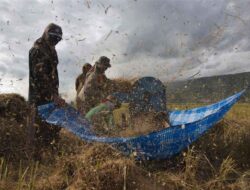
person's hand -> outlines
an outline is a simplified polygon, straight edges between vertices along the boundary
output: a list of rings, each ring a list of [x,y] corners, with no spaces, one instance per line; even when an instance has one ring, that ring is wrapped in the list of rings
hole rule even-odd
[[[66,105],[66,101],[62,98],[59,96],[55,96],[54,99],[54,103],[59,106],[62,107]]]

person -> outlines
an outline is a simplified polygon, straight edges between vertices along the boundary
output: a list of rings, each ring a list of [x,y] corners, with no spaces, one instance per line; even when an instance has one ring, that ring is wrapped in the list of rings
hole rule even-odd
[[[77,95],[79,93],[83,86],[85,82],[86,78],[86,76],[89,71],[92,67],[91,64],[87,63],[85,63],[82,68],[82,73],[76,78],[75,85],[75,90],[77,91]]]
[[[120,103],[111,95],[108,96],[108,97],[102,100],[100,104],[92,108],[87,112],[89,113],[86,113],[85,118],[89,121],[91,121],[94,115],[98,114],[100,112],[112,112],[114,109],[119,107],[120,105]]]
[[[29,90],[28,101],[30,105],[31,109],[31,114],[30,114],[28,130],[29,136],[29,141],[35,140],[38,144],[46,146],[58,139],[60,130],[57,126],[50,125],[40,120],[37,114],[37,108],[39,105],[46,104],[50,102],[54,102],[58,105],[61,106],[65,104],[65,102],[59,95],[59,82],[57,66],[58,64],[58,58],[57,53],[55,47],[62,39],[62,31],[61,27],[53,23],[51,23],[46,27],[42,37],[36,40],[33,46],[29,52]]]
[[[104,99],[96,106],[92,108],[85,114],[85,118],[92,124],[93,128],[94,131],[98,133],[96,134],[103,134],[103,132],[107,134],[108,134],[115,129],[115,124],[117,123],[114,123],[113,111],[120,107],[122,105],[111,95],[110,95]]]
[[[88,112],[89,110],[95,106],[103,99],[109,94],[107,90],[110,83],[110,80],[106,77],[105,72],[107,69],[111,67],[110,63],[110,59],[105,56],[101,56],[99,59],[88,73],[87,76],[86,80],[83,87],[79,93],[78,96],[79,109],[80,113],[84,114]]]

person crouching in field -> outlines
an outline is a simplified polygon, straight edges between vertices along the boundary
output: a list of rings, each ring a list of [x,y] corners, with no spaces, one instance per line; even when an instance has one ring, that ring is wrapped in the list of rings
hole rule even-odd
[[[110,59],[105,56],[101,56],[99,59],[88,73],[84,85],[80,91],[77,97],[78,101],[77,102],[78,106],[77,106],[79,111],[83,114],[85,114],[92,108],[99,104],[100,101],[105,98],[109,94],[107,90],[108,87],[111,82],[106,76],[105,73],[106,70],[111,67],[110,63]]]
[[[64,105],[65,101],[59,96],[58,87],[59,89],[59,82],[57,66],[58,64],[58,58],[55,46],[61,41],[62,37],[62,31],[61,27],[55,24],[51,23],[46,28],[43,34],[40,38],[36,40],[33,46],[29,52],[29,95],[28,100],[31,108],[31,112],[29,120],[29,138],[28,140],[30,144],[33,139],[38,146],[49,146],[53,142],[58,140],[60,128],[46,123],[40,120],[37,114],[37,107],[40,105],[46,104],[50,102],[54,102],[58,105]]]

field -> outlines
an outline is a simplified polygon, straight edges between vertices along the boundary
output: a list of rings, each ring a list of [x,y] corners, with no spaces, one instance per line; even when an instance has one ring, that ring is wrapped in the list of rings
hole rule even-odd
[[[40,153],[40,157],[39,161],[33,159],[30,152],[30,148],[25,144],[26,140],[26,135],[27,111],[22,111],[26,109],[20,101],[16,101],[15,106],[8,107],[9,114],[0,113],[0,189],[6,190],[20,189],[54,190],[67,189],[71,190],[88,189],[133,189],[148,189],[152,190],[157,189],[185,189],[189,190],[198,189],[250,189],[250,104],[236,104],[226,117],[204,136],[186,150],[179,155],[169,160],[137,162],[132,158],[125,157],[111,147],[106,145],[94,143],[94,144],[86,143],[64,130],[61,131],[61,138],[59,143],[43,149]],[[187,104],[183,105],[169,104],[170,109],[180,109],[201,106],[197,104]],[[2,102],[6,102],[5,98]]]

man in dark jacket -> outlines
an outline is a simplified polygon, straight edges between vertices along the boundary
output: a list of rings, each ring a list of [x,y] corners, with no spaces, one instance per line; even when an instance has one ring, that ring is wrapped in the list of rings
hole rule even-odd
[[[41,38],[37,39],[34,44],[29,53],[29,96],[28,100],[31,106],[31,115],[30,120],[32,120],[36,117],[35,123],[39,125],[34,129],[33,121],[30,122],[29,132],[32,139],[35,134],[36,141],[45,145],[49,145],[53,141],[58,138],[60,128],[50,125],[40,121],[37,116],[36,111],[37,106],[51,102],[54,102],[59,105],[63,105],[65,103],[64,100],[59,97],[59,93],[58,90],[59,86],[58,69],[57,71],[58,60],[57,53],[55,47],[58,42],[62,39],[62,31],[61,27],[55,24],[51,23],[46,28]]]

